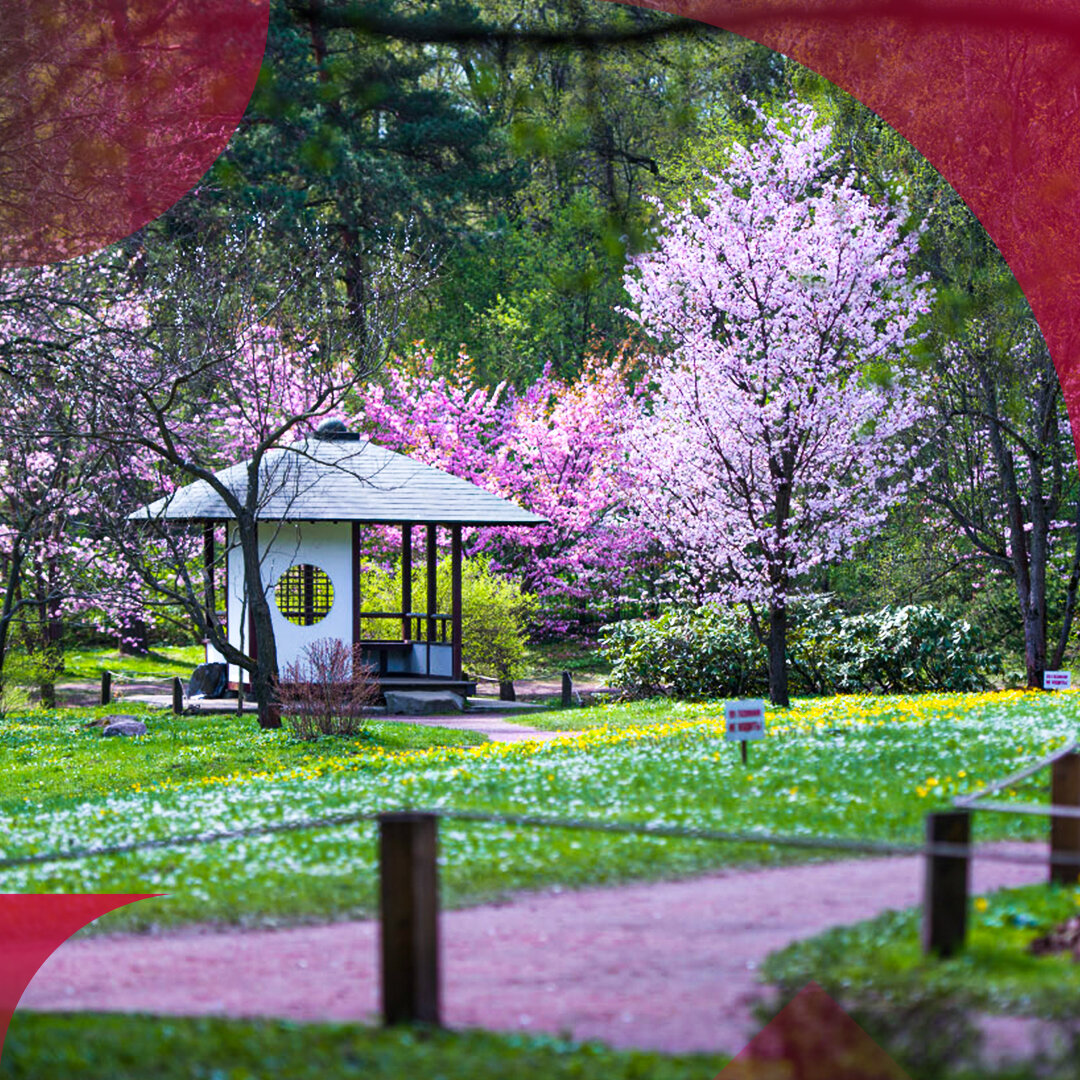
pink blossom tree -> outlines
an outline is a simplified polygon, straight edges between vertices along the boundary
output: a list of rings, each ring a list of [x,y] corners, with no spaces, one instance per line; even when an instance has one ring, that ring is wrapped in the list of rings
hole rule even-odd
[[[662,212],[656,248],[633,259],[624,283],[635,308],[629,313],[659,345],[651,363],[652,403],[626,438],[626,451],[638,476],[637,507],[640,517],[678,553],[687,582],[715,599],[746,604],[756,634],[768,644],[771,700],[788,705],[786,646],[789,600],[804,576],[816,566],[836,560],[882,525],[888,508],[906,492],[904,472],[914,452],[903,438],[925,414],[916,385],[891,373],[891,362],[902,357],[931,298],[923,282],[909,279],[906,266],[918,239],[917,229],[905,232],[905,204],[877,205],[857,189],[854,176],[836,176],[828,129],[807,106],[793,105],[782,116],[766,121],[760,142],[733,148],[728,164],[699,199]]]
[[[519,569],[524,589],[543,598],[536,627],[542,634],[589,633],[608,611],[616,611],[647,578],[658,562],[653,531],[628,508],[632,483],[621,444],[638,419],[643,386],[630,382],[638,356],[628,346],[612,358],[595,351],[585,358],[582,372],[574,379],[557,378],[547,367],[538,380],[512,399],[508,425],[494,472],[500,493],[548,519],[548,524],[527,530],[485,530],[477,537],[477,546],[493,553],[496,567]]]
[[[630,515],[627,498],[631,480],[625,469],[621,440],[639,411],[640,390],[632,388],[629,374],[636,360],[630,348],[613,358],[591,354],[577,379],[560,379],[547,368],[536,382],[520,391],[502,384],[492,389],[478,384],[470,359],[463,353],[449,371],[437,375],[434,356],[421,344],[387,374],[383,385],[366,390],[361,408],[365,426],[375,441],[462,477],[548,518],[549,524],[528,530],[507,528],[477,530],[467,538],[469,552],[490,554],[494,570],[518,577],[524,589],[540,599],[533,626],[544,635],[586,630],[598,606],[620,599],[630,579],[655,561],[652,536],[644,522]]]

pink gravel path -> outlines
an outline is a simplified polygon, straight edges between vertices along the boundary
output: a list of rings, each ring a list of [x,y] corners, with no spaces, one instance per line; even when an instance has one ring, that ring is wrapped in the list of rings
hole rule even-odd
[[[507,903],[446,912],[442,921],[445,1020],[450,1026],[568,1033],[577,1039],[597,1038],[613,1045],[667,1051],[738,1051],[756,1030],[750,1008],[762,992],[755,971],[768,953],[797,939],[919,901],[922,866],[915,858],[852,861],[733,872],[677,882],[520,895]],[[375,923],[363,921],[265,931],[200,932],[76,939],[58,950],[32,982],[21,1005],[38,1010],[77,1009],[287,1017],[302,1021],[374,1019],[377,1008]],[[1043,867],[975,861],[973,875],[974,892],[1046,879]]]

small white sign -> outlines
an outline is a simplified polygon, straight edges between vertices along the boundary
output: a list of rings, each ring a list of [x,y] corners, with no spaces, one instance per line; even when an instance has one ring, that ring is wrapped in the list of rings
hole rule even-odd
[[[1043,680],[1043,686],[1044,690],[1060,690],[1069,689],[1071,685],[1071,671],[1044,671]]]
[[[733,741],[757,740],[765,738],[765,704],[760,699],[725,702],[726,740]]]

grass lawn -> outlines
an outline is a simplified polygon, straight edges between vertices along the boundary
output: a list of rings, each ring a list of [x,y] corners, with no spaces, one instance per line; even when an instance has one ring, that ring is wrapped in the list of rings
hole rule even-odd
[[[705,1055],[669,1057],[639,1051],[615,1051],[594,1043],[576,1044],[547,1036],[436,1032],[406,1028],[384,1030],[349,1024],[298,1024],[279,1021],[245,1021],[81,1014],[55,1015],[26,1013],[16,1012],[6,1040],[0,1075],[11,1080],[142,1080],[151,1075],[157,1080],[262,1080],[273,1076],[293,1080],[396,1080],[439,1077],[443,1080],[662,1080],[709,1080],[721,1069],[724,1059]]]
[[[107,670],[122,678],[142,678],[162,679],[174,676],[186,677],[195,666],[204,662],[204,647],[200,645],[187,646],[166,646],[156,647],[145,657],[124,655],[111,648],[84,649],[76,651],[66,651],[64,659],[64,670],[60,680],[85,679],[99,680],[102,672]]]
[[[660,703],[577,711],[606,719],[604,726],[555,742],[407,748],[376,741],[298,744],[285,731],[260,733],[251,720],[162,718],[142,740],[103,740],[68,717],[0,720],[0,741],[9,778],[1,804],[5,856],[326,815],[406,807],[447,807],[919,842],[926,810],[947,806],[952,796],[1008,773],[1080,732],[1080,696],[1009,692],[999,694],[799,700],[789,713],[769,712],[770,738],[751,747],[749,767],[740,766],[737,749],[724,741],[721,706]],[[330,919],[370,913],[375,909],[375,828],[366,823],[206,846],[1,870],[0,891],[103,891],[168,893],[99,920],[100,929],[141,928],[203,920],[247,925]],[[807,852],[556,830],[444,822],[440,829],[443,895],[449,905],[490,898],[516,889],[677,876],[717,866],[813,857]],[[976,823],[979,838],[1038,838],[1045,822],[986,814]],[[1045,801],[1045,773],[1005,797]]]
[[[1075,1018],[1080,986],[1080,967],[1069,952],[1038,956],[1027,951],[1031,942],[1080,911],[1080,887],[1039,885],[1005,890],[974,899],[970,912],[966,948],[959,954],[946,960],[923,956],[919,944],[920,908],[891,912],[874,919],[835,929],[795,944],[771,956],[762,969],[764,978],[792,991],[814,978],[833,994],[850,1001],[887,999],[901,1008],[930,994],[949,998],[952,1004],[987,1012],[1055,1018]]]
[[[372,722],[363,738],[321,738],[314,743],[293,739],[286,730],[261,731],[250,714],[243,719],[216,714],[179,716],[144,704],[123,702],[91,709],[44,711],[0,720],[0,752],[3,763],[3,783],[0,787],[0,815],[18,815],[29,803],[45,813],[65,807],[84,806],[119,792],[159,783],[173,784],[219,777],[281,774],[328,757],[341,762],[379,752],[412,751],[448,746],[464,747],[485,742],[484,737],[468,731],[385,722]],[[148,723],[149,735],[137,738],[102,738],[98,729],[88,726],[93,718],[119,713],[136,716]]]

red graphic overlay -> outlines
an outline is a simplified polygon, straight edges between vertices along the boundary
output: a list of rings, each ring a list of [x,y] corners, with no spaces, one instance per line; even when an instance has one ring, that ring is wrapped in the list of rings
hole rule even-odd
[[[0,265],[34,265],[66,259],[100,249],[132,233],[170,207],[198,181],[226,145],[250,99],[265,48],[270,0],[0,0]]]
[[[737,32],[797,60],[852,94],[905,136],[949,181],[982,222],[1008,262],[1031,305],[1054,358],[1080,454],[1080,318],[1075,298],[1080,279],[1080,0],[643,0],[640,5],[673,12]]]
[[[0,1055],[11,1018],[26,987],[47,958],[75,932],[105,913],[157,894],[0,894]]]
[[[811,982],[767,1025],[719,1075],[719,1080],[911,1080],[908,1076],[836,1003],[818,984]]]

